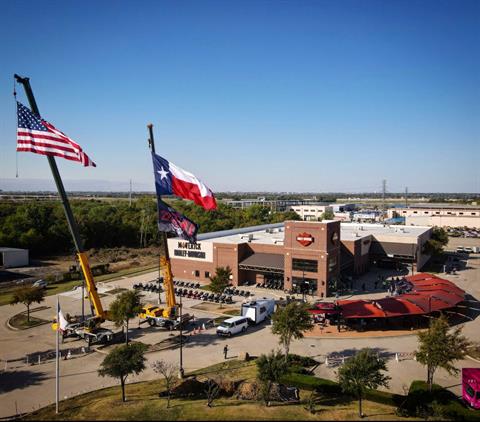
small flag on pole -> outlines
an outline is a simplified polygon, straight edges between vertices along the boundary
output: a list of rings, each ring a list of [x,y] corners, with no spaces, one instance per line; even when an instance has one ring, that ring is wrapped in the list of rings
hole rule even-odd
[[[91,166],[96,167],[96,165],[83,151],[79,145],[52,125],[35,114],[21,103],[17,101],[17,151],[23,151],[52,156],[56,156],[81,163],[85,166]]]
[[[158,197],[157,205],[158,203],[158,227],[160,231],[169,232],[174,232],[178,236],[191,242],[196,242],[196,236],[198,228],[197,224],[187,218],[165,203]]]
[[[68,322],[61,310],[60,305],[57,306],[59,306],[58,313],[59,317],[58,326],[58,330],[62,332],[65,331],[68,324]]]

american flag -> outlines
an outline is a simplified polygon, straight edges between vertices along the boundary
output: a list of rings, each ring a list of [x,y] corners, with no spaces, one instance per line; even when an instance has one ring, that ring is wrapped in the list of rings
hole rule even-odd
[[[17,117],[18,121],[17,130],[17,151],[27,151],[45,155],[61,157],[70,160],[80,162],[85,166],[91,166],[96,167],[96,165],[83,151],[79,145],[56,128],[51,124],[32,113],[32,111],[17,101]]]

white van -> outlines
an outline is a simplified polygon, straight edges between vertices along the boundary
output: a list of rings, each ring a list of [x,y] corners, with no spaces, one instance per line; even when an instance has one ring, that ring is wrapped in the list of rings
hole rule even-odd
[[[248,325],[248,318],[241,316],[236,316],[238,317],[233,317],[226,320],[220,324],[217,328],[217,335],[222,336],[226,336],[230,337],[238,333],[247,331]]]

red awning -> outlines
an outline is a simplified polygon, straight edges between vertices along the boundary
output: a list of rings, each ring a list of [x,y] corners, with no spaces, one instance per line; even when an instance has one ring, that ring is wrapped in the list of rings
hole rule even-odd
[[[342,314],[345,319],[364,318],[378,318],[393,317],[413,315],[420,315],[451,308],[462,302],[465,296],[465,292],[453,283],[430,274],[421,273],[414,276],[406,277],[406,280],[411,283],[412,289],[410,292],[396,296],[388,297],[376,300],[349,300],[337,301],[342,310]]]

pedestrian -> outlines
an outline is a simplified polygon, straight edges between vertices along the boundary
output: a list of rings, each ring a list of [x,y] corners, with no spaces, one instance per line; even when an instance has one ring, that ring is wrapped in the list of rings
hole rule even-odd
[[[365,283],[362,283],[362,290],[365,291],[366,289]]]
[[[223,350],[224,356],[225,361],[227,358],[228,349],[228,345],[225,345]]]
[[[376,290],[378,285],[378,281],[375,281],[374,284],[374,289]]]

